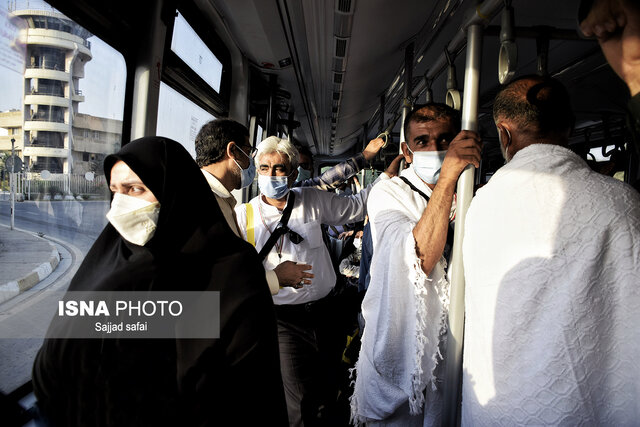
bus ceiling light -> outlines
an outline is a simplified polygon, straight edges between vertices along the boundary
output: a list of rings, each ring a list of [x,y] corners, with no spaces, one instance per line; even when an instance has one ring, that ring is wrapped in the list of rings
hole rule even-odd
[[[503,10],[501,18],[500,45],[498,64],[498,77],[499,81],[502,85],[509,83],[516,73],[517,63],[517,47],[514,36],[514,11],[509,0],[505,0],[505,7]]]

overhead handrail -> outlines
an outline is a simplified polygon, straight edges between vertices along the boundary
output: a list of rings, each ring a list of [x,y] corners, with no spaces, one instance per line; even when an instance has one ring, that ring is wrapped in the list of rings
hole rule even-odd
[[[403,103],[401,111],[402,121],[401,120],[400,139],[401,142],[406,141],[406,136],[404,132],[404,126],[406,118],[411,110],[412,104],[412,100],[410,96],[411,87],[413,76],[414,43],[412,42],[405,48],[405,63],[404,67],[405,71],[404,75],[405,79],[403,90]]]
[[[446,47],[449,52],[457,52],[465,46],[466,42],[466,30],[470,25],[477,24],[486,25],[504,6],[504,0],[485,0],[472,11],[458,31],[450,41]],[[415,98],[421,94],[424,89],[427,80],[434,80],[447,66],[447,61],[443,52],[431,66],[429,70],[412,90],[412,97]]]
[[[468,15],[465,19],[459,30],[453,37],[446,46],[448,52],[457,52],[464,48],[466,41],[466,28],[471,25],[480,23],[485,27],[504,6],[504,0],[484,0],[481,4],[477,5]],[[443,52],[433,63],[429,69],[411,91],[411,99],[417,99],[423,91],[428,81],[434,81],[447,66],[447,61]],[[374,119],[382,114],[379,107],[367,122],[373,123]],[[387,92],[391,94],[391,90],[398,82],[400,76],[396,76],[391,87]]]

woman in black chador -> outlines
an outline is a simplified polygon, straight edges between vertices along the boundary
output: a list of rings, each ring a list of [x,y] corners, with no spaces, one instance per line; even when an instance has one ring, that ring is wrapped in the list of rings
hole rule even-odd
[[[105,173],[114,195],[107,225],[87,255],[71,283],[68,291],[220,291],[220,339],[210,339],[47,339],[40,350],[33,368],[33,383],[42,418],[53,426],[200,425],[286,425],[287,419],[279,365],[275,315],[263,268],[254,249],[230,230],[201,172],[186,150],[174,141],[158,137],[147,137],[132,142],[105,160]],[[142,212],[145,222],[135,222]]]

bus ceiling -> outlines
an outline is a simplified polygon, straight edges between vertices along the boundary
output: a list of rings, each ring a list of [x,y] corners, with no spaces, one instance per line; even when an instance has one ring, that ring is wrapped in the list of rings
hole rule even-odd
[[[472,2],[433,0],[429,1],[399,0],[391,2],[383,0],[290,1],[282,0],[275,2],[214,0],[214,5],[223,16],[234,16],[229,25],[240,48],[247,56],[251,64],[265,74],[276,74],[278,86],[292,94],[285,107],[294,113],[301,125],[294,133],[294,138],[312,147],[320,154],[337,155],[374,137],[394,119],[403,104],[405,49],[413,43],[412,98],[424,102],[427,87],[431,88],[434,100],[444,102],[447,89],[447,64],[441,61],[446,47],[456,67],[457,80],[462,83],[465,64],[463,38],[453,50],[450,46],[476,5]],[[605,111],[614,115],[621,115],[625,89],[607,65],[595,41],[579,38],[576,21],[579,0],[560,2],[549,0],[532,2],[515,0],[510,3],[513,10],[511,41],[517,52],[517,67],[512,75],[545,72],[570,83],[579,126]],[[500,86],[498,75],[498,56],[501,46],[501,29],[503,1],[490,2],[498,5],[484,32],[480,93],[480,129],[491,128],[490,109],[493,98]],[[380,120],[381,98],[384,94],[384,118]],[[401,127],[397,123],[394,134],[399,134]]]
[[[483,23],[483,42],[479,99],[479,128],[488,142],[496,136],[490,113],[493,98],[500,87],[498,67],[500,50],[516,66],[502,73],[509,77],[544,71],[566,83],[571,93],[579,129],[601,123],[603,115],[614,121],[623,116],[627,90],[607,64],[595,40],[581,39],[577,29],[577,13],[580,0],[555,1],[486,0],[482,3],[458,0],[275,0],[201,0],[183,1],[165,0],[164,12],[186,7],[200,12],[200,18],[210,23],[231,52],[232,74],[231,94],[217,101],[230,103],[221,112],[241,119],[249,113],[265,116],[268,111],[276,111],[278,117],[269,123],[263,118],[259,125],[279,127],[298,142],[309,146],[314,153],[334,157],[360,150],[366,142],[388,128],[396,146],[400,134],[401,110],[405,102],[405,85],[410,85],[409,102],[424,102],[427,98],[443,103],[451,84],[452,64],[457,82],[462,83],[465,69],[465,44],[464,27],[476,10],[490,11]],[[113,28],[130,35],[144,13],[142,5],[155,2],[139,1],[132,12],[130,2],[52,0],[62,10],[73,10],[73,19],[92,19],[105,29],[103,37],[124,47],[131,46],[130,39]],[[411,81],[406,81],[405,58],[410,58]],[[574,143],[584,141],[584,133],[577,132]],[[502,11],[506,4],[513,11],[505,18]],[[464,100],[464,87],[460,84],[458,93]],[[505,19],[511,27],[505,30]]]

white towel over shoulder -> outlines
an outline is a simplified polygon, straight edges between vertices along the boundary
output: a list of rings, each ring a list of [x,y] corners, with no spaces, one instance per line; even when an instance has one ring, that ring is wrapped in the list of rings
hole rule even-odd
[[[566,148],[544,144],[535,144],[522,150],[482,188],[472,202],[466,220],[463,254],[466,282],[466,317],[464,351],[462,416],[464,425],[638,425],[640,415],[640,195],[628,185],[591,171],[584,161]]]

